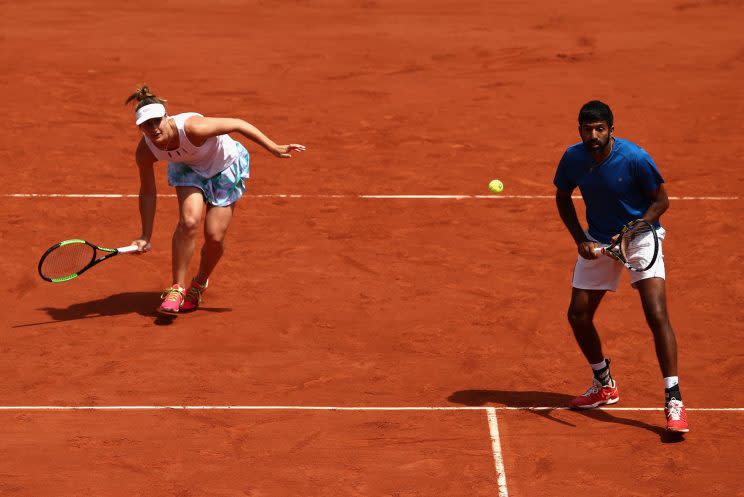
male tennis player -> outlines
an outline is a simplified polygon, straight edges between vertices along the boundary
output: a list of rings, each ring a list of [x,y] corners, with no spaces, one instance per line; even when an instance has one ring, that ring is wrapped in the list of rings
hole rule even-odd
[[[594,248],[608,245],[626,223],[643,218],[655,227],[660,241],[659,253],[656,262],[645,272],[629,272],[631,284],[639,293],[646,320],[652,332],[665,387],[666,430],[685,433],[689,430],[678,382],[676,341],[667,310],[665,287],[665,270],[661,242],[665,233],[658,220],[669,206],[663,179],[650,155],[634,143],[614,136],[614,118],[609,106],[599,101],[590,101],[581,108],[578,119],[581,142],[570,146],[563,155],[555,173],[556,203],[560,217],[577,245],[578,256],[573,275],[572,292],[568,313],[568,319],[577,342],[593,371],[593,384],[584,394],[573,399],[570,404],[572,408],[587,409],[618,402],[619,396],[617,385],[611,374],[609,361],[604,355],[600,339],[593,321],[595,313],[606,291],[616,291],[624,266],[612,258],[595,253]],[[577,186],[585,202],[588,230],[584,231],[578,219],[571,195]]]

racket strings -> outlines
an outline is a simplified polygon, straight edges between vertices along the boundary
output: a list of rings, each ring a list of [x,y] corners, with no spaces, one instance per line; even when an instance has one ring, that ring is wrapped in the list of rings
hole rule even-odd
[[[70,276],[79,272],[92,262],[95,256],[96,249],[84,243],[74,243],[60,246],[50,252],[45,258],[40,267],[40,272],[48,278],[55,279]]]
[[[652,232],[653,227],[645,223],[639,223],[623,234],[620,246],[621,253],[629,265],[639,268],[645,268],[649,263],[654,255],[655,238]]]

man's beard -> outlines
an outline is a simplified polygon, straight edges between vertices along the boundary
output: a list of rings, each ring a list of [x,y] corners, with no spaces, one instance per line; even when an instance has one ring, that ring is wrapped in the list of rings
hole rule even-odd
[[[611,137],[608,137],[607,141],[603,143],[598,140],[593,140],[584,142],[585,147],[591,152],[596,153],[603,153],[607,149],[611,142]],[[594,143],[598,143],[599,147],[595,149],[594,147]]]

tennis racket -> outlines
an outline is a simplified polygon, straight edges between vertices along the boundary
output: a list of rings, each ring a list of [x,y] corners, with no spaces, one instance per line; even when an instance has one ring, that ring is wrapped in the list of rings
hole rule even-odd
[[[38,272],[44,280],[55,283],[65,282],[75,278],[102,261],[109,259],[119,254],[136,252],[138,249],[137,245],[132,245],[115,249],[100,247],[84,240],[78,239],[72,239],[57,243],[46,251],[41,258],[38,265]]]
[[[639,219],[626,224],[610,246],[593,249],[595,253],[607,255],[617,260],[632,271],[641,272],[648,270],[656,261],[659,249],[659,241],[655,228],[645,220]]]

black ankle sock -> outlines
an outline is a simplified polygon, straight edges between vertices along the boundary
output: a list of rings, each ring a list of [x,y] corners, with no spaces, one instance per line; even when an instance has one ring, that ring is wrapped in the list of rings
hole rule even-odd
[[[665,402],[667,403],[673,398],[680,401],[682,400],[681,394],[679,389],[679,385],[676,385],[668,389],[665,389]]]
[[[609,367],[609,360],[606,360],[606,365],[603,369],[593,371],[594,376],[602,385],[606,386],[611,384],[612,380]]]

